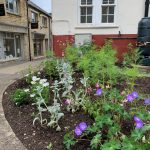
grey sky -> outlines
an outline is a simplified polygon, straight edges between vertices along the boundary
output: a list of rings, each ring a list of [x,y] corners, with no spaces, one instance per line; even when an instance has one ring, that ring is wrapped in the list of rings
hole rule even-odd
[[[30,0],[36,4],[49,13],[51,12],[51,0]]]

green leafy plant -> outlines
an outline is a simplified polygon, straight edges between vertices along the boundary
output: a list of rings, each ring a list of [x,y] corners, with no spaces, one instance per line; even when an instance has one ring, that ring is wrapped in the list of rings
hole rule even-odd
[[[140,52],[138,48],[134,48],[132,44],[130,43],[127,48],[128,49],[127,53],[124,54],[123,65],[127,67],[129,67],[133,65],[134,64],[140,64],[141,62],[141,50]]]
[[[31,97],[35,100],[35,103],[33,103],[37,108],[38,112],[35,116],[34,121],[33,119],[33,123],[34,125],[37,120],[40,121],[41,125],[42,126],[46,125],[52,127],[52,128],[56,128],[56,131],[60,131],[61,129],[59,125],[58,126],[58,122],[64,115],[65,114],[61,113],[60,104],[56,101],[58,100],[54,99],[54,102],[52,106],[47,106],[45,98],[43,95],[43,90],[47,87],[49,87],[49,82],[48,84],[47,79],[43,79],[37,78],[35,75],[34,77],[33,75],[31,84],[33,85],[32,90],[32,92],[30,96]],[[50,120],[46,119],[48,118],[43,118],[43,113],[45,112],[49,112],[50,116]]]
[[[70,147],[76,144],[76,140],[74,138],[72,134],[68,133],[66,134],[65,134],[63,143],[65,144],[67,150],[70,150],[72,148]]]
[[[53,148],[53,146],[51,142],[50,142],[48,146],[47,145],[47,150],[52,150]]]
[[[14,103],[18,106],[20,106],[20,105],[28,103],[29,101],[30,96],[29,95],[29,90],[27,89],[18,89],[14,92],[15,93],[11,95],[11,98]]]
[[[116,55],[116,51],[112,48],[111,41],[107,41],[103,47],[99,50],[94,50],[92,49],[90,50],[84,55],[83,56],[78,63],[78,69],[83,70],[85,76],[90,78],[91,83],[95,83],[98,81],[99,81],[105,86],[104,84],[108,82],[109,84],[113,85],[115,84],[117,80],[120,75],[120,69],[114,64],[117,62]]]

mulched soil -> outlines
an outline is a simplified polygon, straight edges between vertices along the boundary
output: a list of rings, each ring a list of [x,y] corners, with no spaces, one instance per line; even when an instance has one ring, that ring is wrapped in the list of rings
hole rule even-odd
[[[67,129],[72,130],[74,129],[76,125],[82,121],[86,121],[89,125],[93,123],[93,120],[91,119],[89,115],[82,111],[77,112],[73,114],[70,113],[66,111],[64,107],[62,105],[62,110],[64,114],[65,114],[63,119],[59,122],[60,127],[61,125],[62,131],[60,132],[56,132],[55,129],[47,128],[45,127],[41,127],[39,123],[36,123],[34,127],[33,124],[33,118],[32,113],[36,111],[35,107],[30,103],[26,105],[23,105],[19,107],[15,106],[11,99],[10,95],[18,88],[24,88],[28,87],[28,84],[22,79],[17,81],[8,87],[3,96],[3,105],[5,116],[11,127],[16,135],[22,142],[28,150],[46,150],[47,144],[48,146],[50,142],[52,142],[54,150],[65,150],[65,148],[63,144],[63,138],[67,130]],[[137,82],[136,89],[139,90],[141,93],[150,94],[150,78],[145,77],[147,78],[141,78],[137,79],[136,84]],[[89,142],[82,141],[82,143],[78,143],[75,147],[72,147],[72,150],[90,150],[89,146]],[[126,125],[128,128],[131,128]],[[78,77],[80,76],[79,74]]]

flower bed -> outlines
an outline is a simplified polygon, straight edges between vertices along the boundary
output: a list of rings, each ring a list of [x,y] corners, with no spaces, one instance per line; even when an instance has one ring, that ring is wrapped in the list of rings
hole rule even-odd
[[[149,139],[150,132],[149,117],[150,103],[149,92],[150,86],[149,84],[141,86],[143,82],[150,82],[150,78],[137,78],[138,69],[134,66],[130,67],[126,66],[119,68],[116,64],[115,52],[112,48],[110,43],[107,43],[99,52],[95,46],[87,46],[76,49],[69,46],[66,50],[66,59],[56,60],[56,58],[52,57],[44,63],[44,69],[42,72],[34,73],[30,72],[25,78],[16,82],[9,87],[4,94],[3,99],[3,105],[6,117],[15,133],[27,148],[27,149],[34,150],[50,149],[59,150],[69,149],[73,150],[82,149],[91,149],[114,150],[118,149],[123,150],[132,150],[137,149],[144,150],[148,150],[150,142]],[[140,81],[140,85],[134,85]],[[72,49],[75,52],[72,54]]]

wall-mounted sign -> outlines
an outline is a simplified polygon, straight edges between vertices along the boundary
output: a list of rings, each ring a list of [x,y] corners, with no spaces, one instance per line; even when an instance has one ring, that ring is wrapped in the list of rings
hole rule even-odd
[[[31,23],[31,29],[38,29],[38,23]]]
[[[5,8],[4,4],[0,4],[0,16],[5,16]]]

